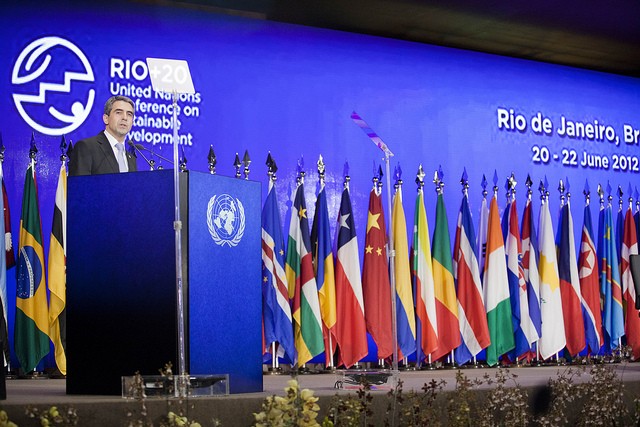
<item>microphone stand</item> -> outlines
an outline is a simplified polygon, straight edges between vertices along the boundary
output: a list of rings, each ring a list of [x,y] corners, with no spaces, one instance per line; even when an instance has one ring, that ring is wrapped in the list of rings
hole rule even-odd
[[[148,149],[144,145],[140,144],[135,144],[135,148],[139,150],[143,150],[151,153],[152,155],[157,157],[164,161],[165,161],[173,165],[174,163],[173,161],[167,158],[160,155],[152,150]]]
[[[128,143],[134,149],[136,153],[140,154],[145,161],[149,166],[152,172],[155,168],[155,161],[153,160],[149,160],[140,149],[140,147],[144,147],[139,144],[134,144],[132,140],[129,140]]]
[[[168,159],[168,158],[162,156],[147,148],[140,144],[136,144],[137,147],[149,152],[153,155],[173,165],[174,163],[173,161]]]

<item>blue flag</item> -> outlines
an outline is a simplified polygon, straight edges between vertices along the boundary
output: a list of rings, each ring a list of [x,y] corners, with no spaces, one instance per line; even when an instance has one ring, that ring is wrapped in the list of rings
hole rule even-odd
[[[279,343],[281,349],[291,362],[296,361],[296,353],[293,335],[292,315],[289,301],[287,281],[284,268],[285,262],[284,245],[280,218],[275,191],[275,186],[270,181],[268,194],[262,212],[262,263],[263,281],[262,285],[263,305],[263,316],[265,336],[265,343],[269,345],[275,342]]]
[[[583,297],[582,306],[582,310],[584,322],[586,343],[591,354],[598,354],[600,348],[602,344],[602,321],[600,305],[600,299],[598,265],[598,258],[595,252],[593,238],[591,214],[589,204],[584,207],[584,222],[582,234],[579,264],[581,292]]]
[[[622,299],[622,292],[619,268],[618,255],[615,236],[612,209],[610,205],[605,209],[601,211],[601,220],[602,226],[599,235],[600,283],[600,288],[603,301],[603,310],[602,317],[606,348],[610,351],[618,347],[620,343],[620,339],[624,334],[624,323]]]

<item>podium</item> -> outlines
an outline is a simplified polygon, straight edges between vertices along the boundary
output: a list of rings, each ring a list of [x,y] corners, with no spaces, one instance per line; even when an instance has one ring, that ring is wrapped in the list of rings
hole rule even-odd
[[[163,170],[100,175],[69,177],[67,219],[67,343],[67,394],[121,395],[121,377],[135,374],[156,375],[170,361],[174,366],[173,374],[178,374],[178,329],[174,217],[173,170]],[[182,236],[183,298],[185,305],[185,341],[187,373],[192,375],[229,374],[230,393],[262,392],[261,277],[261,188],[258,182],[194,172],[180,173]]]

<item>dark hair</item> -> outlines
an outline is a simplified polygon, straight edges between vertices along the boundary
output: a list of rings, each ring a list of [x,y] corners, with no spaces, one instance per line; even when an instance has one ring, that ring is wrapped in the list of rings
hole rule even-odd
[[[118,101],[122,101],[126,102],[132,106],[134,114],[135,114],[135,105],[133,101],[129,98],[125,96],[117,95],[109,98],[106,102],[104,108],[104,115],[105,115],[109,116],[113,107],[113,104]]]

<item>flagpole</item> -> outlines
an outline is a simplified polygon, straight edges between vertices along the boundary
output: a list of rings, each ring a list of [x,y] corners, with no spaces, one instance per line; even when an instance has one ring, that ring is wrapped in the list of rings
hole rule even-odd
[[[390,283],[391,294],[392,324],[392,335],[393,339],[392,346],[393,351],[392,358],[392,371],[394,375],[399,375],[398,362],[398,344],[397,321],[396,293],[395,272],[395,258],[393,227],[389,227],[389,237],[388,241],[389,251],[388,255],[389,259]],[[388,208],[391,209],[392,203],[391,193],[390,168],[390,158],[393,154],[385,145],[383,149],[385,156],[385,162],[387,189],[387,198]]]
[[[276,348],[276,344],[274,341],[271,346],[272,347],[271,352],[272,350],[272,373],[275,373],[276,369],[277,361]]]
[[[397,314],[396,299],[395,268],[395,251],[393,241],[393,227],[389,227],[388,252],[391,296],[392,322],[392,334],[393,340],[392,347],[393,351],[392,358],[392,371],[395,378],[399,374],[398,365],[398,346],[397,325],[396,312]],[[386,144],[382,140],[367,124],[354,110],[350,117],[367,135],[376,146],[384,152],[384,156],[386,175],[388,208],[391,209],[392,205],[390,171],[390,158],[393,154]]]

